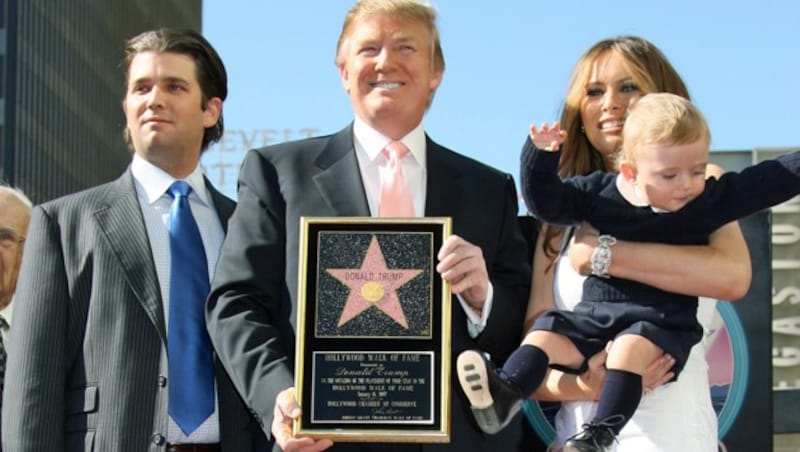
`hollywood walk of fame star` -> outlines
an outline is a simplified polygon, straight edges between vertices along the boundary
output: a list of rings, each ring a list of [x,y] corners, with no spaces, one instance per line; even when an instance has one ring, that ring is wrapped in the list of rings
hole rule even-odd
[[[401,306],[396,290],[421,273],[422,269],[388,269],[376,237],[373,236],[365,257],[360,268],[352,269],[326,269],[326,271],[349,288],[350,292],[339,320],[338,325],[340,327],[372,306],[377,307],[404,328],[408,329],[408,325]]]

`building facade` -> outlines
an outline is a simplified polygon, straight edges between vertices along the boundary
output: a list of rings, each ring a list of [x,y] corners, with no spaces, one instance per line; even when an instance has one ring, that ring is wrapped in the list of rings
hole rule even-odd
[[[83,0],[72,2],[53,0],[0,0],[0,181],[19,187],[37,203],[117,178],[130,162],[130,152],[121,137],[125,119],[120,105],[124,95],[124,69],[121,65],[125,39],[145,30],[164,26],[201,30],[202,0]]]

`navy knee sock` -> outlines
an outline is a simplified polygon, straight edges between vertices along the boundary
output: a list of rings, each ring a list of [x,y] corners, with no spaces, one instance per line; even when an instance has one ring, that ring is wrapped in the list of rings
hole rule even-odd
[[[512,384],[520,390],[524,398],[526,398],[535,392],[542,382],[548,369],[549,361],[547,354],[541,349],[532,345],[523,344],[508,358],[500,372],[501,377],[505,378]]]
[[[612,429],[617,434],[632,416],[637,408],[642,396],[642,377],[634,373],[622,370],[609,369],[602,389],[597,412],[591,424],[600,423],[604,421],[617,424]],[[616,415],[622,415],[622,418],[611,418]],[[613,421],[617,419],[621,420],[617,423]]]

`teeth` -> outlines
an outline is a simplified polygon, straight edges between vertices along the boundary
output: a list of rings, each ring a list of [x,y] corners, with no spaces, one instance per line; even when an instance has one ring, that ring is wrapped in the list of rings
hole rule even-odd
[[[624,124],[624,120],[618,120],[614,121],[609,121],[601,123],[600,128],[601,130],[611,128],[618,127],[622,127]]]
[[[377,82],[372,85],[376,88],[387,89],[392,89],[400,87],[402,85],[398,82]]]

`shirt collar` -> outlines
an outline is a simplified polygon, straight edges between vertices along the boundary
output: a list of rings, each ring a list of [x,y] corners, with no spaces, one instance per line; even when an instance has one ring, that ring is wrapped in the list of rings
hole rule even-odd
[[[8,324],[10,326],[12,322],[13,308],[14,299],[13,294],[10,302],[4,309],[0,310],[0,314],[5,320]]]
[[[381,152],[392,140],[370,126],[360,118],[356,117],[354,121],[353,130],[354,138],[359,145],[365,150],[371,162],[376,160],[380,156]],[[421,121],[419,125],[399,140],[409,149],[410,153],[423,169],[426,165],[426,140],[423,123]]]
[[[173,177],[163,170],[145,159],[138,154],[134,153],[131,165],[131,171],[137,186],[137,190],[144,198],[149,205],[151,205],[158,200],[177,179]],[[198,165],[190,175],[184,179],[192,187],[192,191],[204,205],[210,206],[210,195],[207,189],[201,167],[198,162]]]
[[[624,182],[622,174],[617,174],[615,181],[617,189],[630,204],[636,207],[650,207],[653,212],[658,213],[667,213],[669,211],[652,206],[651,206],[640,198],[637,196],[636,191],[631,188],[628,192],[633,199],[629,199],[629,197],[624,194],[624,188],[625,182]]]

